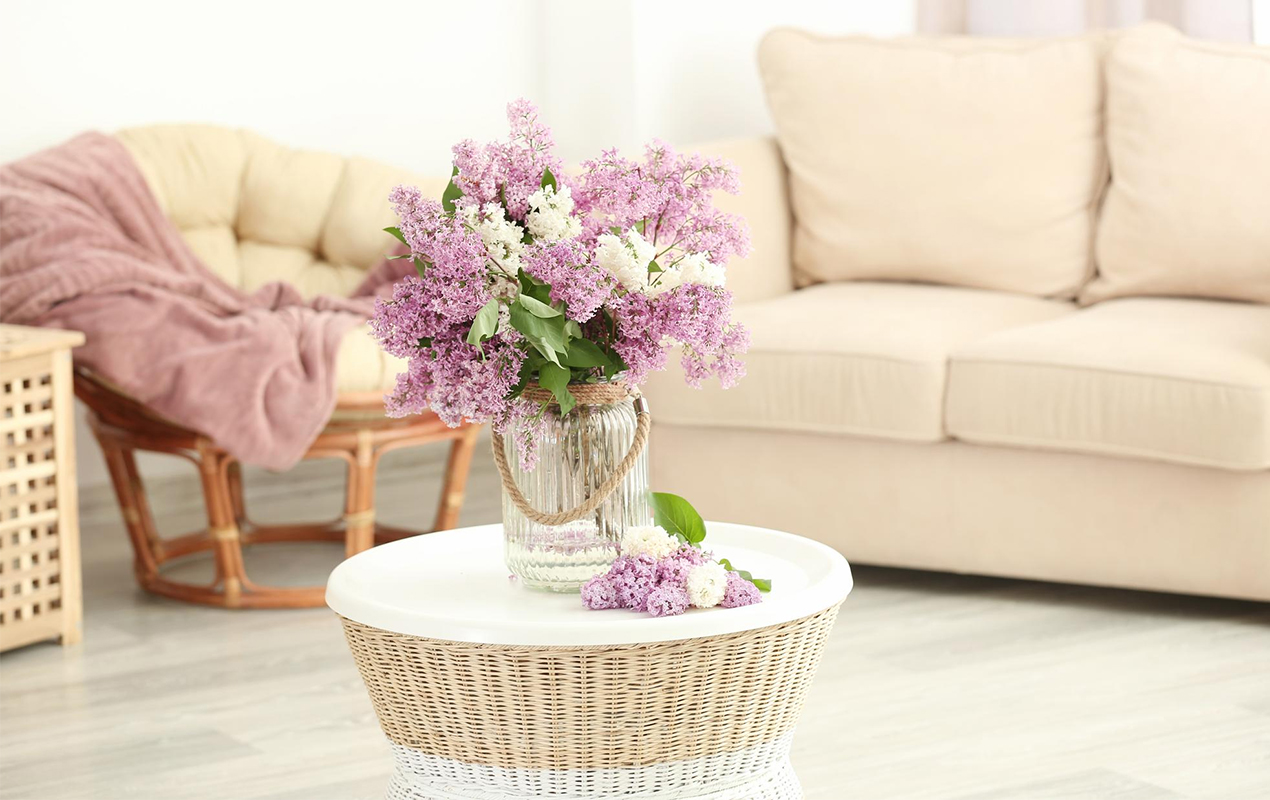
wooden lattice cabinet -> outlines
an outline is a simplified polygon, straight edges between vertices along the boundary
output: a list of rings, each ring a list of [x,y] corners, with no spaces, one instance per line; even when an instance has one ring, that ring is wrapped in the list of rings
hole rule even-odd
[[[69,645],[79,641],[82,615],[78,520],[75,475],[71,349],[85,341],[79,332],[0,325],[0,651],[51,638]]]

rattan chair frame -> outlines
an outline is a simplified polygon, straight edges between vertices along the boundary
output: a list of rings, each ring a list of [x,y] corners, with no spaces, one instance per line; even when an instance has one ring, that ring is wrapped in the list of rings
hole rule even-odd
[[[343,517],[326,523],[256,524],[248,517],[243,490],[241,464],[203,433],[172,423],[83,368],[76,369],[75,394],[88,408],[88,421],[104,455],[135,557],[134,570],[139,585],[148,592],[187,602],[229,608],[304,608],[324,605],[325,585],[282,587],[256,583],[248,577],[244,549],[254,544],[298,542],[344,542],[347,557],[376,545],[425,532],[378,524],[374,509],[375,478],[380,458],[389,451],[439,442],[450,441],[450,450],[432,531],[455,528],[463,502],[467,478],[480,426],[465,425],[452,429],[431,413],[403,419],[390,419],[383,414],[382,395],[375,393],[341,394],[332,418],[302,459],[340,459],[348,465]],[[159,535],[134,454],[138,451],[165,453],[192,461],[199,472],[208,522],[206,528],[172,538]],[[213,553],[215,577],[207,585],[184,582],[163,574],[162,566],[205,551]]]

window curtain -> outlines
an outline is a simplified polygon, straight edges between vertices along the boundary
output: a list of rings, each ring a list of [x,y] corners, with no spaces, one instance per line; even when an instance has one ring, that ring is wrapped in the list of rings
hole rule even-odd
[[[1088,30],[1125,27],[1149,20],[1165,22],[1190,36],[1219,41],[1247,43],[1253,41],[1255,0],[1028,0],[916,0],[917,28],[920,33],[1023,37],[1076,35]],[[1257,10],[1264,13],[1264,3]]]

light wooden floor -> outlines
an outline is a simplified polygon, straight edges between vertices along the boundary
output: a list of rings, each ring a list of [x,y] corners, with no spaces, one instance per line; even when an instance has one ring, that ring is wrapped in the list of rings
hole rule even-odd
[[[795,762],[810,799],[1006,800],[1057,798],[1257,800],[1270,797],[1270,607],[1255,604],[858,567],[856,589],[845,605],[796,741]],[[107,492],[94,490],[83,497],[86,604],[85,643],[71,650],[41,644],[0,657],[0,798],[7,800],[360,800],[381,797],[389,767],[387,751],[335,620],[329,612],[223,612],[152,598],[135,589],[118,513]],[[309,465],[288,477],[249,475],[249,501],[261,519],[337,510],[340,470],[329,463]],[[416,524],[430,517],[440,467],[435,459],[402,457],[387,469],[379,489],[385,521]],[[318,547],[312,551],[263,552],[257,560],[265,572],[299,582],[320,582],[339,552]],[[182,532],[200,525],[200,498],[192,479],[165,482],[153,495],[163,522]],[[479,459],[463,521],[470,524],[497,520],[496,480],[488,457]]]

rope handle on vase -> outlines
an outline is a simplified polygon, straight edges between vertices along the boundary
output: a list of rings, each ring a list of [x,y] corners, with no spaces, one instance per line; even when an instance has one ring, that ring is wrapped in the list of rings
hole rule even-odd
[[[637,425],[634,437],[626,455],[611,474],[581,503],[571,509],[550,513],[540,511],[532,506],[516,484],[507,460],[503,435],[493,431],[491,438],[494,459],[505,491],[514,505],[527,519],[543,525],[554,526],[576,521],[590,515],[613,494],[630,471],[646,446],[649,433],[651,420],[646,400],[635,390],[633,394]]]

